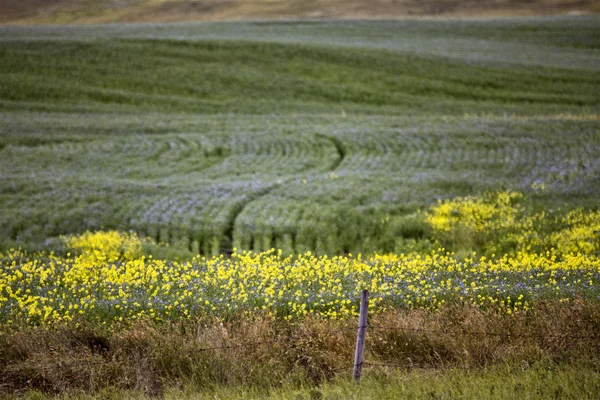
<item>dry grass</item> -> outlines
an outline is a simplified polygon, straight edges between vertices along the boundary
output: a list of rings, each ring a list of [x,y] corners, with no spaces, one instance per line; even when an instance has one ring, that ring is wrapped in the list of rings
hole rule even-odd
[[[447,17],[482,17],[550,15],[572,13],[600,13],[600,3],[590,0],[468,0],[459,2],[450,0],[314,0],[301,2],[294,0],[208,0],[204,1],[190,0],[106,0],[98,1],[76,0],[5,0],[0,3],[0,23],[94,23],[117,22],[156,22],[198,20],[231,20],[254,19],[307,18],[386,18],[434,16]]]
[[[0,393],[16,394],[35,389],[48,393],[95,392],[109,388],[134,390],[153,395],[161,394],[164,389],[191,386],[202,388],[241,386],[263,388],[319,382],[351,372],[356,331],[355,321],[328,321],[312,318],[293,323],[264,318],[256,319],[241,318],[231,322],[203,321],[157,325],[149,323],[111,329],[95,326],[48,328],[27,328],[1,333],[0,338]],[[538,304],[535,311],[510,316],[493,313],[489,314],[472,308],[449,308],[439,311],[391,311],[371,318],[367,341],[366,369],[378,368],[374,364],[390,365],[403,369],[436,369],[461,368],[476,370],[493,365],[509,363],[526,364],[544,360],[562,363],[583,359],[600,362],[600,308],[597,304],[573,302],[569,304]]]

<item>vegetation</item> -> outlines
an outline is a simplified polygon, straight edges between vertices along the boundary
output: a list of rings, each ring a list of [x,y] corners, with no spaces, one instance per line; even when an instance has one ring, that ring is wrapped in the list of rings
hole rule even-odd
[[[357,388],[343,378],[351,370],[358,294],[365,287],[372,293],[364,396],[390,397],[376,382],[414,396],[476,396],[471,382],[481,382],[490,396],[509,397],[524,389],[542,396],[594,398],[599,370],[600,189],[600,24],[597,16],[483,21],[326,21],[0,28],[0,366],[0,392],[7,395],[90,394],[192,397],[196,391],[224,397],[346,397]],[[398,371],[408,371],[417,383],[408,386]]]
[[[1,382],[3,391],[14,394],[25,389],[36,389],[47,394],[72,394],[132,390],[156,396],[174,389],[189,390],[187,395],[246,392],[258,397],[287,388],[287,392],[321,384],[336,376],[343,381],[351,375],[356,334],[356,319],[326,320],[313,316],[290,322],[255,315],[226,322],[211,318],[162,324],[143,321],[109,329],[99,325],[83,324],[78,327],[22,327],[5,331],[0,338]],[[426,310],[392,310],[370,317],[364,372],[367,381],[381,379],[380,384],[390,383],[390,389],[403,382],[407,391],[422,391],[423,385],[408,383],[406,379],[434,381],[433,370],[442,375],[432,389],[442,392],[464,388],[471,398],[478,398],[470,379],[481,380],[489,390],[513,392],[521,384],[532,392],[548,393],[537,384],[522,382],[538,378],[566,396],[592,396],[597,390],[598,363],[600,352],[597,334],[600,321],[599,306],[582,300],[566,303],[545,303],[527,312],[517,312],[509,316],[501,313],[487,313],[473,307],[446,307],[434,313]],[[365,386],[365,398],[375,383]],[[455,380],[448,389],[448,379]]]
[[[482,368],[493,368],[481,378],[493,396],[504,367],[510,370],[521,362],[559,370],[558,375],[548,379],[556,392],[590,397],[600,355],[597,334],[600,323],[598,283],[600,279],[598,213],[575,210],[558,222],[530,213],[515,202],[521,196],[511,192],[502,192],[482,198],[461,198],[438,203],[425,213],[432,243],[452,232],[480,231],[485,251],[502,236],[515,245],[512,255],[456,259],[456,255],[438,250],[428,254],[316,257],[309,253],[288,258],[273,250],[263,253],[233,253],[231,257],[195,258],[187,262],[158,260],[142,253],[157,246],[132,234],[97,232],[63,238],[67,249],[60,255],[13,250],[0,257],[0,321],[5,328],[0,340],[0,358],[4,368],[0,383],[8,392],[26,388],[52,393],[93,392],[111,387],[116,397],[131,389],[155,395],[174,387],[205,392],[233,390],[267,396],[273,385],[283,385],[294,393],[312,383],[317,384],[350,370],[359,293],[365,287],[371,292],[367,373],[393,383],[395,378],[381,373],[381,369],[440,369],[461,382]],[[571,368],[578,369],[587,383],[568,388]],[[544,241],[539,233],[546,223],[562,226]],[[531,372],[517,374],[516,379],[531,379],[539,373],[536,366]],[[330,390],[350,390],[343,381]],[[448,394],[458,389],[443,387],[436,389]],[[403,390],[419,392],[423,387],[415,385]],[[497,395],[509,396],[511,389]],[[186,397],[184,391],[172,395]]]
[[[227,400],[264,399],[295,400],[336,399],[393,400],[401,396],[411,399],[439,398],[443,399],[462,398],[479,398],[483,395],[489,399],[512,399],[519,397],[542,400],[555,397],[562,398],[595,399],[598,392],[598,374],[593,369],[580,364],[568,366],[542,362],[529,365],[490,368],[480,372],[471,372],[460,369],[443,371],[438,370],[432,371],[414,370],[391,374],[369,372],[358,385],[349,379],[338,378],[330,382],[325,382],[316,389],[312,384],[297,388],[287,387],[281,389],[263,390],[252,388],[217,387],[211,390],[188,389],[184,390],[170,390],[163,393],[163,398],[170,400],[181,399],[218,399]],[[97,395],[80,393],[57,397],[82,400],[103,399],[150,399],[154,397],[138,392],[112,389],[103,391]],[[35,400],[48,398],[37,391],[31,391],[20,398]]]
[[[441,199],[503,189],[520,190],[535,207],[566,211],[577,206],[596,207],[599,194],[598,64],[597,17],[511,23],[442,21],[314,23],[144,26],[125,27],[120,39],[111,38],[115,31],[103,27],[5,28],[0,32],[0,104],[2,111],[0,202],[0,247],[22,246],[32,250],[48,248],[48,238],[98,229],[132,231],[185,252],[216,255],[237,249],[263,251],[276,247],[288,254],[310,251],[322,254],[404,251],[397,238],[411,239],[421,234],[410,227],[414,214]],[[493,34],[500,38],[489,40],[486,55],[465,51],[466,40]],[[351,32],[366,42],[348,47],[307,44],[321,36],[332,44],[344,38],[349,45]],[[435,54],[441,36],[451,57]],[[241,36],[265,42],[231,41]],[[540,41],[538,31],[550,32]],[[511,56],[524,52],[526,59]]]
[[[370,290],[372,312],[390,309],[437,309],[449,304],[475,307],[511,314],[519,310],[526,311],[542,300],[567,301],[578,299],[594,301],[600,297],[597,284],[600,280],[600,236],[596,233],[600,226],[600,214],[574,211],[558,222],[562,229],[543,235],[544,216],[522,217],[525,211],[509,204],[519,195],[505,192],[496,195],[493,202],[469,199],[447,201],[434,207],[425,218],[433,228],[432,242],[437,234],[444,240],[450,233],[455,241],[457,231],[465,243],[476,232],[489,258],[472,253],[465,259],[456,259],[456,255],[439,248],[427,254],[317,257],[309,253],[286,257],[273,249],[264,253],[233,253],[228,259],[221,256],[211,258],[197,257],[185,262],[167,262],[142,255],[144,244],[135,236],[109,232],[87,233],[79,237],[66,238],[66,243],[76,254],[67,253],[64,257],[12,251],[0,258],[3,267],[0,271],[0,322],[6,325],[30,325],[86,322],[111,326],[114,322],[150,319],[159,322],[212,317],[226,319],[241,315],[267,315],[279,319],[293,320],[311,315],[334,319],[357,315],[360,292],[366,288]],[[498,257],[493,253],[511,246],[513,253]]]

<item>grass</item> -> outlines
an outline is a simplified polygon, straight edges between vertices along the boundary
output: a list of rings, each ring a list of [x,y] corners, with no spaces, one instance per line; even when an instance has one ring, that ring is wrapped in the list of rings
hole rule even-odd
[[[6,331],[0,337],[0,353],[3,369],[0,378],[4,394],[27,390],[38,390],[48,394],[98,393],[104,391],[133,390],[151,395],[165,395],[172,389],[188,390],[187,397],[210,395],[216,391],[239,397],[245,391],[258,398],[272,391],[287,393],[323,385],[325,393],[356,391],[367,396],[390,395],[396,385],[404,385],[405,392],[417,394],[432,382],[431,390],[442,396],[463,391],[467,399],[489,390],[491,395],[510,395],[518,386],[531,391],[541,390],[540,397],[549,390],[564,391],[565,396],[591,395],[597,388],[599,350],[597,336],[599,318],[597,304],[584,302],[538,304],[535,310],[510,316],[500,313],[487,313],[472,307],[450,307],[434,312],[424,310],[392,311],[374,316],[369,321],[365,370],[366,386],[359,389],[345,380],[351,373],[356,328],[354,319],[330,321],[310,317],[294,323],[259,317],[219,323],[209,319],[158,325],[142,322],[121,327],[84,324],[77,327],[23,327]],[[542,390],[537,377],[549,384]],[[484,387],[477,393],[476,381],[482,382]],[[338,382],[326,383],[336,375]]]
[[[560,366],[542,362],[529,365],[496,367],[480,372],[466,372],[462,370],[434,371],[417,371],[398,373],[383,373],[375,371],[366,371],[359,385],[346,378],[339,378],[316,387],[304,386],[280,389],[262,390],[247,388],[238,388],[218,387],[208,391],[198,391],[190,387],[183,389],[166,391],[164,398],[169,400],[190,399],[219,399],[223,400],[250,399],[310,400],[315,399],[396,399],[400,396],[409,399],[476,399],[484,396],[488,399],[513,399],[517,397],[532,399],[564,398],[581,399],[595,399],[599,390],[598,383],[598,372],[589,366],[579,365]],[[36,391],[27,392],[21,398],[31,400],[51,398],[87,400],[100,399],[144,399],[153,398],[138,392],[113,390],[108,389],[97,395],[92,395],[83,393],[51,397]]]

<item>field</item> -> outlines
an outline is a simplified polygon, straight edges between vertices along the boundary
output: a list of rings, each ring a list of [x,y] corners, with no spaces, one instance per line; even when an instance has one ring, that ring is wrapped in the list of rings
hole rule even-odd
[[[502,189],[522,191],[539,207],[596,206],[599,194],[600,146],[598,124],[600,66],[598,17],[475,22],[453,21],[247,23],[196,25],[127,25],[111,27],[0,28],[0,97],[2,129],[0,242],[5,246],[42,244],[50,237],[99,229],[132,230],[160,242],[207,255],[231,252],[233,247],[260,251],[276,247],[292,252],[316,251],[322,253],[395,251],[405,218],[441,199]],[[543,184],[544,192],[531,188]]]
[[[0,370],[0,394],[19,395],[32,388],[50,394],[103,393],[107,396],[152,395],[194,396],[193,392],[220,393],[223,397],[348,398],[358,389],[342,379],[351,367],[359,292],[366,287],[371,291],[372,329],[369,333],[364,399],[377,393],[377,382],[387,382],[393,393],[444,398],[476,396],[467,382],[480,379],[492,395],[507,399],[519,390],[592,399],[598,392],[600,297],[600,17],[592,15],[518,19],[458,20],[328,20],[0,27]],[[521,367],[515,385],[494,392]],[[415,386],[405,387],[400,370],[413,375]],[[442,375],[431,384],[430,368]]]

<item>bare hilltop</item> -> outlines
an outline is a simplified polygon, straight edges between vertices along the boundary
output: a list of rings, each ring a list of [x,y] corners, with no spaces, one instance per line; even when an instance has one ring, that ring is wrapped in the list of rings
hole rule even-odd
[[[255,19],[334,18],[395,18],[418,17],[440,17],[444,18],[471,17],[533,16],[544,15],[587,14],[600,12],[600,2],[592,0],[381,0],[310,0],[306,1],[292,0],[2,0],[0,4],[0,24],[74,24],[136,22],[210,21]]]

